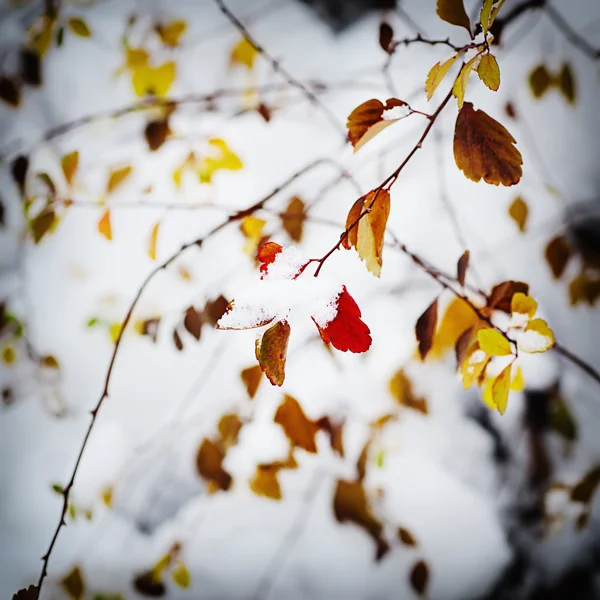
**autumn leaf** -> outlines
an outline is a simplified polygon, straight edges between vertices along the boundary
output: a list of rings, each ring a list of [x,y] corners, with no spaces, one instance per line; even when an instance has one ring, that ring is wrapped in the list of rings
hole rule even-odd
[[[167,138],[171,133],[167,119],[163,118],[164,119],[155,120],[148,122],[144,131],[144,135],[150,151],[156,151],[163,145]]]
[[[421,560],[414,564],[410,574],[410,580],[411,586],[419,596],[425,596],[429,578],[429,569],[427,565],[424,561]]]
[[[390,54],[393,52],[392,45],[394,34],[393,30],[389,23],[385,22],[381,22],[379,30],[379,38],[378,38],[380,46],[386,53]]]
[[[445,61],[436,63],[430,70],[427,76],[425,87],[428,101],[432,98],[440,84],[461,54],[458,53]]]
[[[239,434],[243,425],[243,423],[237,413],[230,413],[222,416],[219,421],[217,428],[220,436],[220,441],[223,448],[227,449],[237,443]]]
[[[196,310],[192,305],[186,310],[183,323],[185,328],[196,340],[200,340],[203,321],[201,312]]]
[[[569,285],[569,295],[571,305],[575,306],[581,302],[585,302],[592,307],[600,296],[600,278],[597,277],[593,278],[589,275],[583,273],[573,279]]]
[[[600,466],[595,466],[583,476],[581,480],[572,487],[570,496],[573,501],[585,504],[591,503],[591,501],[600,483]]]
[[[78,565],[76,566],[61,580],[60,585],[72,600],[83,600],[85,593],[85,584],[82,573]]]
[[[574,104],[576,100],[576,90],[573,72],[569,63],[564,63],[557,79],[556,84],[563,95],[569,103]]]
[[[76,35],[84,38],[91,37],[91,31],[86,21],[80,18],[69,18],[67,23],[72,32]]]
[[[542,97],[553,83],[551,74],[548,71],[546,67],[542,64],[533,69],[529,76],[529,83],[534,97],[538,99]]]
[[[502,311],[511,314],[511,309],[512,299],[515,294],[520,292],[524,294],[528,294],[529,288],[528,284],[521,282],[510,280],[499,283],[494,286],[489,294],[488,303],[489,308]]]
[[[470,59],[467,63],[463,65],[453,85],[452,92],[457,99],[458,107],[460,110],[463,106],[465,96],[471,72],[476,66],[476,64],[481,58],[477,55]]]
[[[324,327],[319,326],[315,321],[321,337],[326,344],[330,343],[337,349],[344,352],[349,350],[354,353],[358,353],[365,352],[370,346],[372,341],[369,328],[361,319],[361,312],[358,306],[352,297],[347,291],[344,285],[340,294],[337,299],[336,314],[334,318]]]
[[[479,318],[467,302],[460,298],[453,298],[447,306],[440,320],[434,339],[433,345],[428,355],[429,359],[435,358],[436,359],[442,358],[447,352],[455,348],[458,339],[466,330],[472,328],[479,322]]]
[[[112,240],[112,229],[110,217],[110,210],[106,210],[103,214],[98,223],[98,230],[100,234],[104,236],[108,241]]]
[[[201,477],[209,482],[211,482],[219,489],[224,490],[228,490],[232,484],[232,479],[228,472],[221,466],[225,456],[225,453],[220,445],[209,439],[205,438],[202,442],[196,457],[196,468]]]
[[[219,320],[225,313],[229,304],[228,300],[223,295],[219,295],[215,300],[208,300],[205,305],[204,310],[204,314],[209,324],[215,326]]]
[[[566,236],[562,235],[558,235],[549,241],[545,249],[545,257],[551,269],[554,278],[559,279],[563,274],[567,266],[570,259],[574,253],[572,246]]]
[[[156,261],[157,240],[160,223],[161,222],[157,222],[153,227],[150,233],[148,245],[148,254],[151,260]]]
[[[530,321],[525,328],[523,334],[519,337],[518,344],[519,349],[529,353],[539,353],[547,351],[554,345],[555,341],[554,334],[544,319],[537,318]]]
[[[281,216],[283,227],[293,241],[298,242],[302,241],[303,230],[303,226],[305,218],[305,206],[303,201],[299,197],[295,196],[291,198],[285,212]]]
[[[376,559],[379,560],[389,551],[389,545],[383,537],[383,527],[381,522],[374,517],[368,505],[366,495],[361,481],[347,481],[339,479],[337,483],[333,502],[334,514],[339,523],[350,522],[354,523],[365,530],[372,538],[376,545]]]
[[[184,347],[183,342],[179,333],[176,328],[173,331],[173,339],[175,346],[178,351],[182,351]]]
[[[504,3],[505,0],[484,0],[480,15],[480,21],[484,35],[486,34],[492,26],[500,9]]]
[[[510,343],[506,337],[496,329],[490,328],[486,328],[484,329],[480,329],[477,333],[477,339],[482,350],[487,354],[491,356],[506,356],[512,354]]]
[[[171,573],[172,580],[177,586],[183,589],[189,588],[191,582],[191,578],[190,573],[185,563],[181,561],[177,561]]]
[[[32,585],[27,588],[20,589],[18,592],[13,595],[12,600],[38,600],[38,590],[37,586]]]
[[[508,398],[511,384],[512,363],[509,363],[494,380],[491,389],[492,400],[500,414],[504,414],[507,407]]]
[[[437,297],[433,302],[418,319],[415,326],[415,330],[417,341],[420,347],[418,347],[421,360],[424,360],[433,344],[433,339],[437,324],[438,301]]]
[[[258,495],[264,496],[276,500],[281,500],[282,497],[280,485],[278,479],[278,473],[280,469],[277,465],[268,464],[266,465],[258,465],[254,476],[250,483],[251,490]]]
[[[477,72],[481,80],[487,87],[493,91],[497,91],[500,84],[500,70],[496,59],[492,54],[488,53],[482,56],[477,68]]]
[[[20,61],[19,70],[23,82],[29,85],[36,86],[40,86],[42,82],[41,60],[39,55],[33,50],[26,48],[22,48],[19,53],[19,57]]]
[[[134,577],[133,586],[138,593],[145,596],[154,597],[160,597],[166,595],[166,588],[162,580],[157,580],[153,572],[152,571],[148,571],[139,574]]]
[[[464,389],[468,389],[476,382],[479,384],[484,376],[487,367],[490,361],[490,357],[480,347],[479,342],[475,338],[475,342],[471,343],[462,362],[458,365]]]
[[[406,103],[396,98],[388,98],[385,104],[376,99],[369,100],[356,107],[350,114],[347,121],[348,137],[353,146],[355,153],[385,128],[399,120],[399,118],[384,119],[384,112],[396,108],[408,107]]]
[[[65,155],[61,159],[61,167],[66,181],[70,186],[77,171],[79,162],[79,155],[78,151],[74,151]]]
[[[510,217],[514,220],[518,227],[521,233],[525,232],[527,223],[528,215],[528,205],[520,195],[514,199],[509,208],[509,213]]]
[[[155,26],[155,30],[161,41],[164,45],[173,48],[177,47],[180,43],[180,39],[187,29],[187,23],[182,20],[175,20],[164,25],[160,23]]]
[[[167,95],[176,75],[176,66],[173,61],[169,61],[161,65],[153,67],[146,62],[135,66],[132,71],[132,85],[137,96],[142,97],[148,95],[153,95],[159,98],[163,98]]]
[[[470,254],[469,250],[465,250],[459,259],[457,265],[457,280],[462,287],[464,287],[466,275],[469,266]]]
[[[57,221],[56,215],[53,209],[49,207],[46,207],[34,218],[30,221],[29,226],[35,243],[38,244],[44,237],[50,231]]]
[[[465,28],[471,37],[471,25],[470,20],[464,8],[463,0],[437,0],[437,6],[436,11],[438,16],[443,20],[451,24]]]
[[[285,395],[282,403],[278,408],[274,417],[274,422],[280,425],[293,446],[302,448],[308,452],[314,453],[318,452],[315,440],[315,436],[319,429],[318,424],[307,418],[298,402],[291,396]]]
[[[234,46],[231,52],[229,62],[230,66],[239,65],[246,67],[249,71],[253,69],[255,60],[258,52],[254,46],[244,37]]]
[[[279,321],[265,331],[261,340],[256,342],[256,353],[259,364],[262,370],[272,385],[282,386],[285,378],[285,367],[287,348],[291,329],[287,321]]]
[[[132,172],[132,168],[129,164],[121,167],[116,167],[110,170],[107,181],[106,192],[107,194],[111,194],[125,182]]]
[[[211,184],[214,174],[219,170],[227,170],[236,171],[243,168],[243,164],[240,158],[230,149],[225,140],[218,138],[211,138],[208,142],[211,152],[215,155],[206,156],[198,163],[197,168],[198,176],[201,183]]]
[[[403,369],[399,369],[391,378],[389,384],[389,388],[390,392],[396,401],[401,405],[418,411],[424,414],[429,414],[427,403],[425,398],[416,396],[413,391],[412,383],[405,373]]]
[[[21,89],[20,82],[16,79],[2,75],[0,78],[0,99],[10,106],[15,107],[19,105],[21,98]]]
[[[276,259],[277,255],[283,251],[283,247],[275,242],[268,242],[258,249],[257,258],[260,263],[260,271],[263,275],[267,273],[269,265],[273,263]]]
[[[417,542],[413,534],[404,527],[398,527],[398,537],[402,544],[406,546],[413,547],[417,546]]]
[[[262,380],[262,369],[258,366],[253,366],[242,370],[240,375],[243,382],[246,388],[248,395],[251,399],[255,396],[260,384]]]
[[[466,102],[459,113],[456,123],[454,138],[454,154],[457,166],[462,170],[466,177],[476,182],[482,179],[489,184],[510,186],[518,183],[522,174],[522,159],[521,155],[514,145],[516,141],[503,126],[481,110],[474,110],[471,103]]]
[[[25,188],[27,175],[29,168],[29,158],[24,155],[19,155],[11,162],[11,175],[13,180],[18,187],[21,195],[25,194]]]

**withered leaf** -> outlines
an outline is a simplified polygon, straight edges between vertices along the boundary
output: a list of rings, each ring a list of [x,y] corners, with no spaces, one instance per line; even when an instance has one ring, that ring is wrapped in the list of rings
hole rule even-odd
[[[56,219],[56,215],[53,209],[46,207],[34,218],[30,222],[30,228],[35,243],[38,244],[50,230],[54,224]]]
[[[341,479],[337,481],[333,504],[335,517],[340,523],[349,522],[354,523],[365,530],[372,538],[376,545],[376,559],[379,560],[389,551],[389,545],[383,537],[382,532],[383,528],[382,523],[373,516],[367,503],[366,495],[361,481],[346,481]]]
[[[308,452],[316,453],[317,451],[315,436],[319,429],[318,425],[306,417],[298,401],[291,396],[285,395],[283,401],[278,408],[274,417],[274,422],[280,425],[293,446],[302,448]]]
[[[389,386],[390,392],[399,404],[418,411],[424,414],[428,414],[428,408],[426,400],[422,397],[417,397],[413,391],[412,383],[405,373],[403,369],[399,369],[390,380]]]
[[[78,151],[74,151],[65,155],[61,159],[61,168],[63,172],[65,179],[70,186],[77,171],[79,163],[79,155]]]
[[[202,318],[202,314],[199,310],[198,312],[192,305],[186,310],[183,323],[185,328],[196,340],[200,340],[201,335],[201,331],[203,323]]]
[[[386,53],[390,54],[393,52],[392,45],[393,38],[394,34],[393,30],[390,24],[386,22],[381,22],[379,29],[379,43],[381,47]]]
[[[236,413],[224,414],[220,419],[217,427],[223,447],[227,449],[237,443],[240,431],[243,425],[243,424],[239,417]]]
[[[431,100],[437,89],[459,56],[458,52],[444,62],[438,62],[432,67],[428,73],[425,86],[425,90],[427,94],[427,99]]]
[[[257,107],[256,109],[259,115],[263,118],[266,123],[270,122],[272,115],[270,108],[265,104],[261,102]]]
[[[457,265],[457,280],[462,287],[465,283],[466,274],[468,269],[470,258],[470,254],[469,250],[465,250],[459,259]]]
[[[108,195],[113,192],[124,183],[124,182],[130,175],[132,171],[132,167],[129,165],[125,165],[125,166],[113,168],[109,173],[108,177],[106,191]]]
[[[529,83],[534,97],[539,98],[543,96],[552,84],[552,78],[546,67],[542,64],[533,69],[529,76]]]
[[[591,278],[593,276],[583,273],[573,279],[569,285],[569,293],[571,305],[575,306],[581,302],[586,302],[589,306],[593,306],[600,296],[600,277]]]
[[[24,155],[20,155],[15,158],[11,164],[11,174],[14,181],[17,185],[22,196],[25,192],[25,188],[26,178],[29,167],[29,158]]]
[[[438,306],[438,299],[436,298],[433,302],[418,319],[415,326],[415,333],[419,345],[418,347],[421,360],[424,360],[433,345],[433,339],[437,324]]]
[[[76,565],[61,581],[60,585],[72,600],[83,600],[85,593],[85,584],[82,573],[79,566]]]
[[[285,212],[282,216],[282,224],[284,229],[293,241],[298,242],[302,240],[304,220],[305,220],[305,206],[302,200],[299,197],[295,196],[291,198]]]
[[[269,380],[273,385],[281,386],[285,378],[285,366],[288,343],[291,329],[287,321],[279,321],[265,331],[260,341],[257,340],[256,347],[256,353],[259,364],[261,368]]]
[[[569,63],[564,63],[560,72],[557,82],[559,89],[569,103],[574,104],[576,100],[576,92],[575,81],[572,69]]]
[[[591,501],[597,488],[600,483],[600,466],[596,466],[587,472],[579,482],[572,487],[570,496],[573,501],[585,504],[589,504]]]
[[[417,542],[415,538],[411,532],[406,529],[402,527],[398,527],[398,538],[404,545],[412,547],[417,546]]]
[[[223,469],[222,464],[225,454],[221,447],[210,439],[205,438],[202,442],[196,457],[196,464],[197,470],[202,478],[216,485],[218,489],[224,490],[228,490],[232,483],[232,479],[228,472]]]
[[[528,295],[529,285],[526,283],[510,280],[502,282],[493,287],[488,298],[488,306],[493,309],[502,311],[510,314],[511,310],[512,299],[514,295],[519,292]]]
[[[514,220],[518,227],[521,233],[525,232],[528,218],[528,206],[524,199],[520,195],[514,199],[509,208],[509,216]]]
[[[16,107],[19,105],[21,97],[21,91],[20,82],[16,79],[5,76],[0,76],[0,99],[12,107]]]
[[[376,99],[369,100],[356,107],[350,114],[347,121],[348,137],[354,148],[354,152],[356,152],[369,141],[384,129],[399,119],[384,120],[383,115],[384,111],[397,107],[406,106],[406,103],[396,98],[388,98],[385,104]]]
[[[179,333],[176,328],[173,331],[173,340],[176,347],[178,351],[182,351],[184,347],[183,342]]]
[[[250,398],[254,398],[262,380],[262,370],[259,365],[255,365],[242,370],[240,375],[243,382],[246,388],[248,394]]]
[[[12,600],[37,600],[38,596],[38,589],[36,585],[32,585],[27,588],[20,589],[17,593],[14,594]]]
[[[465,10],[463,0],[437,0],[437,5],[436,12],[441,19],[453,25],[464,27],[469,33],[471,36],[471,25],[470,20]]]
[[[250,487],[254,493],[276,500],[280,500],[282,497],[280,485],[278,479],[278,471],[280,470],[278,466],[271,464],[264,465],[257,465],[256,472],[253,478],[250,482]]]
[[[545,249],[545,257],[551,269],[554,278],[559,279],[563,274],[571,257],[573,256],[573,247],[565,235],[558,235],[549,241]]]
[[[473,327],[469,327],[460,335],[456,341],[455,348],[455,352],[457,367],[457,371],[460,369],[467,355],[473,340]]]
[[[207,301],[204,310],[205,316],[208,322],[211,326],[215,326],[218,321],[225,313],[230,302],[222,295],[220,295],[214,300]]]
[[[167,119],[162,119],[151,121],[145,126],[144,135],[149,148],[152,152],[158,150],[166,140],[170,133],[169,125]]]
[[[136,575],[133,582],[134,587],[137,592],[144,596],[151,597],[163,597],[166,593],[166,588],[164,584],[161,580],[157,580],[153,571],[149,571]]]
[[[22,79],[26,84],[34,86],[39,86],[42,82],[41,65],[39,56],[36,52],[26,48],[22,48],[19,55],[20,59],[20,74]]]
[[[342,435],[343,427],[343,422],[332,422],[329,417],[321,417],[317,422],[317,426],[328,434],[330,439],[330,444],[333,451],[341,457],[344,457],[343,439]]]
[[[490,184],[497,185],[512,186],[520,181],[522,173],[522,156],[515,146],[516,141],[503,126],[481,110],[474,110],[472,103],[465,102],[457,118],[454,137],[454,153],[456,164],[466,177],[476,182],[482,179]]]
[[[348,230],[348,234],[343,238],[342,243],[345,249],[349,249],[352,247],[356,247],[358,236],[358,228],[356,225],[349,230],[351,226],[354,225],[359,218],[362,212],[364,204],[364,198],[360,198],[354,202],[348,214],[345,226],[345,229]]]
[[[427,565],[424,561],[421,560],[414,564],[410,574],[410,582],[412,587],[419,596],[425,596],[429,578],[429,569]]]
[[[369,438],[365,444],[362,449],[356,464],[357,474],[357,481],[363,481],[366,475],[366,469],[371,441]]]

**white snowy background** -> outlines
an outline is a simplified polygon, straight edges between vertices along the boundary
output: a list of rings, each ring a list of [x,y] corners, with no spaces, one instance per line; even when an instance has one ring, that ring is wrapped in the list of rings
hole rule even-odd
[[[479,401],[475,390],[465,392],[454,374],[453,361],[423,365],[414,362],[414,323],[439,290],[402,254],[386,248],[381,279],[372,278],[354,252],[336,252],[325,264],[320,278],[345,282],[372,332],[373,346],[365,355],[327,354],[310,320],[294,320],[283,389],[263,383],[250,401],[238,373],[254,363],[254,332],[219,331],[204,326],[200,343],[187,336],[183,352],[175,350],[170,332],[186,308],[223,294],[230,299],[257,279],[257,270],[242,250],[246,242],[235,223],[199,249],[193,248],[151,284],[140,301],[135,317],[163,316],[157,345],[129,331],[120,350],[110,389],[83,460],[72,496],[76,505],[93,510],[91,522],[81,517],[63,529],[51,560],[44,598],[66,598],[56,583],[77,563],[82,567],[88,589],[137,597],[131,586],[133,574],[150,567],[178,540],[193,580],[187,592],[169,584],[168,598],[412,598],[408,574],[415,561],[423,558],[430,567],[429,599],[464,600],[486,594],[513,559],[503,513],[520,476],[499,470],[493,459],[493,440],[466,410]],[[60,156],[77,148],[81,156],[75,202],[58,228],[38,245],[21,241],[23,222],[7,165],[0,169],[8,226],[0,231],[1,289],[26,318],[29,338],[39,353],[55,355],[61,364],[58,400],[22,355],[14,367],[2,366],[1,381],[15,386],[16,402],[0,411],[0,595],[4,598],[36,580],[63,501],[50,487],[67,481],[106,374],[113,345],[105,329],[85,327],[91,317],[120,321],[140,284],[154,266],[147,253],[149,231],[159,218],[158,261],[165,259],[183,243],[203,235],[235,209],[247,208],[312,160],[330,157],[352,173],[365,193],[392,171],[417,141],[426,122],[416,114],[391,126],[356,155],[317,108],[293,90],[268,95],[267,103],[283,105],[267,124],[256,111],[235,116],[243,104],[239,96],[220,101],[216,112],[201,111],[190,105],[177,110],[170,121],[175,138],[151,154],[143,140],[144,114],[84,126],[47,144],[38,141],[47,129],[82,116],[123,107],[135,101],[129,76],[113,77],[124,59],[120,41],[128,15],[135,12],[151,21],[183,18],[189,23],[180,48],[170,52],[178,66],[171,96],[247,87],[247,72],[228,69],[229,52],[240,36],[210,0],[145,1],[109,0],[83,7],[66,2],[65,10],[84,17],[94,31],[90,40],[71,36],[44,61],[44,87],[28,91],[18,111],[0,106],[1,146],[14,152],[35,147],[31,162],[40,170],[57,170]],[[496,95],[472,76],[467,99],[509,127],[524,158],[524,178],[514,189],[471,183],[457,169],[451,153],[455,108],[450,106],[393,188],[389,228],[415,252],[450,273],[463,250],[443,199],[457,215],[479,282],[486,287],[508,278],[526,281],[561,343],[600,368],[598,311],[586,306],[570,307],[566,284],[554,281],[543,258],[545,243],[562,223],[564,205],[598,194],[598,65],[568,43],[548,19],[532,11],[508,28],[498,56],[503,81]],[[316,79],[332,85],[320,98],[344,126],[349,111],[365,100],[390,96],[381,69],[387,57],[376,42],[380,15],[373,14],[336,36],[301,3],[230,0],[228,4],[269,52],[299,80]],[[377,441],[365,483],[375,511],[391,527],[404,526],[418,538],[416,550],[397,544],[380,563],[374,561],[374,543],[360,527],[336,522],[331,505],[335,479],[352,476],[371,421],[397,406],[388,389],[389,378],[404,366],[418,393],[428,399],[429,416],[405,408]],[[527,388],[543,388],[560,375],[580,434],[567,458],[559,439],[551,440],[557,461],[555,480],[575,481],[600,458],[600,387],[576,368],[551,353],[522,362]],[[299,469],[281,473],[282,501],[256,496],[247,486],[257,463],[285,458],[288,443],[272,417],[285,392],[296,397],[309,417],[344,416],[345,460],[333,455],[325,433],[318,433],[318,455],[296,452]],[[213,434],[220,415],[235,411],[251,419],[224,463],[235,480],[231,491],[208,495],[195,471],[195,454],[202,439]],[[538,579],[556,577],[592,547],[599,525],[593,518],[583,534],[569,524],[551,539],[530,545]],[[210,185],[190,177],[177,192],[170,175],[192,148],[201,150],[210,136],[223,138],[245,163],[241,172],[218,172]],[[396,94],[422,110],[430,110],[421,89],[430,66],[449,55],[447,48],[415,45],[398,50],[391,69]],[[572,107],[554,90],[536,102],[526,82],[530,70],[542,61],[556,71],[566,59],[575,71],[578,100]],[[113,240],[109,242],[96,231],[101,208],[76,204],[100,199],[107,171],[121,161],[134,164],[134,175],[112,199]],[[466,43],[466,33],[437,19],[434,0],[401,3],[426,35]],[[309,204],[340,171],[325,164],[298,179],[271,203],[281,211],[294,194]],[[589,41],[600,44],[600,7],[592,0],[553,3]],[[523,469],[522,393],[511,393],[507,414],[491,416]],[[310,215],[342,224],[357,194],[347,180],[329,190]],[[319,257],[337,241],[341,228],[308,221],[300,250],[307,256]],[[0,34],[3,47],[21,41],[31,5],[22,9],[3,7]],[[530,207],[528,234],[519,234],[507,208],[519,193]],[[253,83],[282,82],[259,56]],[[263,214],[276,242],[290,244],[275,215]],[[397,38],[415,35],[399,15],[391,17]],[[504,115],[504,104],[512,101],[530,132]],[[99,496],[106,485],[114,485],[114,508],[107,509]],[[194,210],[166,209],[164,203],[213,205]],[[139,523],[155,523],[151,535],[139,531]],[[124,206],[142,200],[158,207]],[[63,417],[52,416],[58,405],[65,407]],[[192,275],[188,281],[180,276],[181,265]]]

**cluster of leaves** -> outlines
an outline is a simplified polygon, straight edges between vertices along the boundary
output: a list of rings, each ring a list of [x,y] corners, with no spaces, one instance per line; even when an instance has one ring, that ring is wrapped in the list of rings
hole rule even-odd
[[[550,89],[557,89],[570,104],[575,104],[577,95],[574,73],[569,63],[564,62],[559,72],[553,73],[543,64],[539,65],[532,70],[529,76],[529,83],[533,96],[537,99],[542,98]]]

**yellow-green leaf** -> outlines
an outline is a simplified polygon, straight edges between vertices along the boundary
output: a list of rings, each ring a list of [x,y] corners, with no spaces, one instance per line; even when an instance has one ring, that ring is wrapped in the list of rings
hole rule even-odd
[[[482,56],[477,68],[478,75],[485,85],[490,89],[494,91],[498,90],[500,83],[500,70],[496,58],[491,54],[489,53]]]
[[[546,92],[552,84],[552,78],[545,65],[541,64],[532,70],[529,76],[529,82],[534,98],[541,98]]]
[[[511,354],[511,345],[507,338],[497,330],[492,328],[486,328],[484,329],[480,329],[477,333],[477,339],[481,349],[487,354],[491,356],[506,356]]]
[[[436,12],[441,19],[453,25],[464,27],[469,33],[471,36],[471,27],[470,20],[465,10],[463,0],[437,0],[437,7]]]
[[[444,62],[438,62],[431,68],[427,76],[425,87],[425,90],[427,94],[427,99],[431,100],[437,89],[459,56],[459,54],[456,54]]]
[[[61,167],[66,180],[69,185],[71,185],[74,177],[78,168],[79,160],[79,155],[78,151],[74,151],[65,155],[61,159]]]
[[[177,561],[171,573],[172,580],[177,586],[183,589],[189,588],[191,582],[191,578],[190,573],[188,569],[185,564],[181,561]]]
[[[484,0],[480,15],[480,21],[482,28],[483,33],[486,34],[489,30],[495,20],[496,17],[505,0]]]
[[[91,31],[86,21],[80,18],[70,18],[67,23],[72,32],[78,36],[86,38],[91,36]]]
[[[470,74],[479,58],[478,56],[474,56],[473,58],[463,65],[453,85],[452,92],[457,99],[459,109],[463,108],[464,99],[469,79]]]
[[[514,220],[518,227],[520,232],[525,232],[527,223],[528,215],[528,206],[524,199],[520,195],[514,199],[509,208],[509,216]]]

